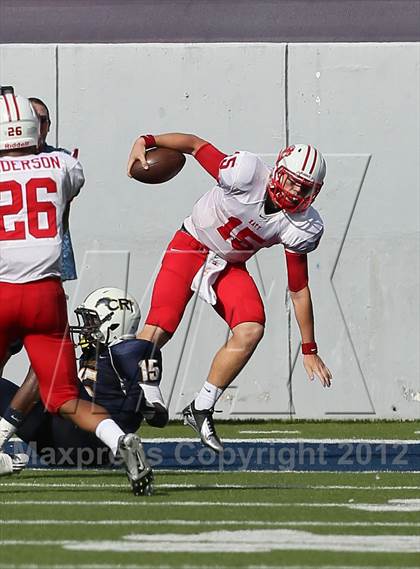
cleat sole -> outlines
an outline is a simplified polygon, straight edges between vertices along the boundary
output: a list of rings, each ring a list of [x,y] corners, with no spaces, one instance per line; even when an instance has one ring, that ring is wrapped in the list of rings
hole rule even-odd
[[[135,481],[131,480],[132,489],[135,496],[149,496],[153,495],[154,491],[153,480],[153,476],[152,472],[148,472],[141,478]]]

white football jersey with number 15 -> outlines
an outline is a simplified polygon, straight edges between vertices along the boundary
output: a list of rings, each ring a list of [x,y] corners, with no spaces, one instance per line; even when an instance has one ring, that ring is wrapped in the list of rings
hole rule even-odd
[[[79,162],[62,151],[18,156],[7,155],[0,158],[0,281],[12,283],[23,283],[35,281],[48,277],[60,277],[59,262],[61,251],[63,228],[63,214],[67,205],[79,192],[84,182],[83,170]]]
[[[270,214],[265,213],[264,208],[267,184],[271,170],[257,155],[241,151],[225,158],[220,165],[218,184],[200,198],[195,204],[191,215],[184,222],[186,229],[199,241],[231,263],[244,262],[260,249],[270,247],[276,244],[283,244],[286,249],[299,253],[307,253],[316,248],[323,233],[323,222],[317,211],[312,207],[301,213],[290,214],[283,210]]]

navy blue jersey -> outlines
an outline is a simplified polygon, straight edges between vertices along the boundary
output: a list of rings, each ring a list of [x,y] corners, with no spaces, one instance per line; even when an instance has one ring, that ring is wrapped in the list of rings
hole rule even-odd
[[[128,433],[137,431],[143,419],[144,400],[141,385],[144,375],[144,370],[160,369],[151,375],[160,377],[162,361],[160,350],[151,342],[133,339],[125,340],[110,347],[102,345],[84,351],[80,361],[80,397],[85,400],[94,401],[105,408],[122,430]],[[66,449],[74,449],[69,466],[78,464],[74,462],[78,449],[100,449],[104,445],[91,433],[87,433],[59,415],[52,415],[44,410],[40,401],[28,415],[16,434],[26,442],[35,442],[40,456],[43,449],[53,449],[65,453]],[[0,378],[0,415],[4,412],[18,389],[17,385]],[[92,465],[103,464],[96,455]]]
[[[100,344],[96,347],[84,352],[80,360],[80,368],[79,377],[83,386],[81,394],[82,398],[90,398],[107,409],[114,420],[125,430],[130,431],[137,430],[141,422],[142,416],[143,393],[141,385],[147,377],[153,376],[160,381],[162,370],[162,357],[159,348],[147,340],[127,339],[110,346]],[[93,363],[97,369],[93,369]]]

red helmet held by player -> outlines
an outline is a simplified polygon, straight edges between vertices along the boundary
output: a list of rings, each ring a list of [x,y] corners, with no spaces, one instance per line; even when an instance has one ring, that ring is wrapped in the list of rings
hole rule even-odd
[[[326,165],[324,157],[315,147],[302,144],[290,146],[280,152],[268,184],[268,191],[271,199],[278,207],[291,213],[301,212],[307,209],[315,199],[321,189],[326,172]]]

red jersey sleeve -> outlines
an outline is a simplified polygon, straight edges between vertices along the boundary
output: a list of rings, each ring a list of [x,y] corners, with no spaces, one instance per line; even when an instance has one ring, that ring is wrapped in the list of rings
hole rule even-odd
[[[285,250],[288,278],[288,286],[290,291],[297,292],[301,290],[307,286],[309,278],[308,273],[307,255],[305,254],[295,253]]]
[[[219,171],[219,167],[221,162],[227,155],[225,154],[209,143],[207,143],[200,147],[196,153],[194,157],[207,172],[218,181]]]

